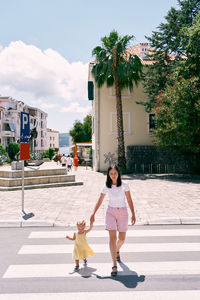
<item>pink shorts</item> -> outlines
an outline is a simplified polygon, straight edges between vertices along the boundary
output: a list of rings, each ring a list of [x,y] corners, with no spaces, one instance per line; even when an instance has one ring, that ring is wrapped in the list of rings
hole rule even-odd
[[[115,230],[121,232],[126,232],[128,228],[128,214],[127,209],[126,207],[122,207],[120,208],[108,206],[106,214],[106,230]]]

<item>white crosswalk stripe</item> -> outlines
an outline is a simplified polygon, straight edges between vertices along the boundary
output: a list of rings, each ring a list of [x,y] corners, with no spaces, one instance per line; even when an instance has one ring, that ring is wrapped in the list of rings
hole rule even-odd
[[[190,299],[195,300],[200,300],[200,290],[193,290],[185,291],[142,291],[136,292],[138,291],[116,292],[93,292],[61,293],[38,293],[32,294],[28,293],[24,294],[4,294],[0,295],[0,300],[22,300],[26,299],[33,300],[64,300],[68,299],[73,300],[89,300],[93,299],[97,300],[108,299],[125,300],[123,299],[130,300],[179,300],[177,299],[186,300]]]
[[[128,230],[127,233],[127,237],[156,237],[164,237],[168,236],[170,237],[177,236],[200,236],[200,229],[163,229],[157,229],[159,230],[153,229],[155,230]],[[64,238],[68,232],[64,231],[53,231],[55,232],[49,231],[34,231],[30,233],[29,238],[32,239],[38,239],[43,238],[41,239],[46,239],[51,238],[49,239]],[[106,230],[93,230],[89,232],[87,236],[90,237],[104,237],[108,236]]]
[[[200,251],[200,243],[161,243],[163,244],[157,243],[145,243],[141,244],[136,243],[132,244],[124,244],[123,247],[123,252],[158,252],[175,252],[196,251]],[[60,244],[58,245],[26,245],[22,246],[18,253],[19,254],[39,254],[68,253],[72,253],[73,249],[73,245],[66,245]],[[95,253],[105,253],[106,250],[109,251],[109,245],[107,244],[92,244],[92,247]]]
[[[2,278],[21,278],[54,277],[75,277],[84,276],[86,277],[91,275],[105,277],[110,274],[110,263],[90,263],[88,267],[83,267],[78,273],[73,271],[74,264],[47,264],[25,265],[11,265],[6,272]],[[186,275],[196,275],[200,274],[200,262],[194,261],[179,261],[175,263],[173,262],[127,262],[124,270],[120,265],[118,268],[119,270],[118,275],[124,276],[133,275],[181,275],[185,274]]]
[[[75,280],[83,278],[92,278],[96,280],[99,278],[109,278],[111,269],[112,263],[104,260],[102,254],[109,255],[108,232],[105,230],[93,230],[87,235],[90,240],[89,244],[94,251],[96,256],[89,259],[88,266],[83,266],[80,261],[80,272],[74,272],[74,263],[71,258],[70,263],[66,263],[63,255],[60,263],[54,263],[60,254],[72,254],[74,243],[65,239],[66,235],[73,235],[73,229],[69,231],[50,230],[42,231],[32,231],[29,235],[26,243],[19,248],[17,255],[18,259],[26,258],[25,263],[18,263],[9,265],[2,276],[3,280],[19,280],[19,282],[30,279],[61,279],[65,278]],[[193,254],[200,252],[200,229],[143,229],[132,229],[128,231],[127,235],[130,239],[124,244],[122,250],[124,259],[128,253],[129,261],[118,263],[118,276],[124,278],[133,276],[137,277],[154,276],[178,276],[181,278],[183,276],[200,276],[200,260],[193,259]],[[188,287],[188,290],[164,290],[156,291],[146,290],[122,291],[105,291],[98,292],[88,291],[67,292],[59,293],[44,293],[37,291],[34,293],[0,293],[0,300],[23,300],[27,298],[30,300],[40,299],[45,300],[87,299],[96,298],[94,300],[115,298],[120,300],[126,298],[126,300],[174,300],[180,299],[184,300],[190,298],[195,300],[200,299],[200,290],[194,289]],[[159,259],[159,255],[165,253],[171,253],[175,257],[182,256],[177,260]],[[141,260],[144,254],[147,258],[148,253],[157,255],[158,259],[146,261]],[[139,254],[141,257],[140,261],[134,261],[134,254]],[[45,263],[38,263],[37,258],[46,258]],[[160,237],[168,237],[167,242],[159,241]],[[145,241],[150,237],[154,237],[154,242],[149,242]],[[134,238],[140,238],[138,242],[134,241]],[[188,255],[184,260],[184,254]],[[101,238],[98,241],[94,238]],[[94,261],[98,257],[97,263]],[[181,236],[181,240],[177,239]],[[174,236],[175,238],[170,241]]]

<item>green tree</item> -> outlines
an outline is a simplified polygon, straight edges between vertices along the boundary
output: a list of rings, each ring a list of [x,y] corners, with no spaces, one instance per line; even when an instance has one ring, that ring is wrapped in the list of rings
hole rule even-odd
[[[81,142],[91,142],[92,134],[92,119],[91,115],[88,115],[84,118],[83,123],[77,120],[74,124],[72,129],[71,129],[69,133],[72,138],[74,143]]]
[[[0,144],[0,155],[7,155],[7,153],[4,147]]]
[[[116,31],[112,31],[109,35],[101,38],[102,46],[98,46],[93,49],[92,53],[95,57],[96,61],[93,67],[92,72],[98,87],[101,88],[106,81],[107,86],[110,87],[114,85],[115,89],[116,97],[117,128],[118,134],[118,164],[123,173],[126,169],[126,165],[125,148],[124,141],[123,118],[123,112],[121,94],[122,89],[125,88],[133,89],[133,83],[137,84],[140,79],[142,75],[142,65],[140,60],[137,55],[131,55],[127,50],[129,43],[133,38],[133,36],[120,36]]]
[[[91,142],[92,138],[92,116],[90,115],[88,115],[84,118],[83,123],[83,128],[85,136],[85,138],[87,142]]]
[[[155,135],[155,141],[159,146],[172,147],[174,149],[178,148],[184,152],[200,153],[200,83],[198,78],[194,77],[190,79],[185,79],[181,77],[172,85],[167,86],[164,92],[160,92],[156,99],[157,104],[155,108],[157,127],[153,130]],[[173,76],[168,79],[174,81]]]
[[[55,149],[50,147],[50,148],[45,151],[41,154],[42,158],[49,158],[51,161],[55,153]]]
[[[200,78],[199,74],[200,72],[200,10],[199,12],[195,18],[192,26],[190,27],[186,27],[182,28],[181,32],[182,34],[181,44],[183,48],[184,49],[185,49],[184,55],[184,59],[180,62],[177,68],[178,74],[183,74],[181,75],[185,78],[190,78],[193,76],[197,76]]]
[[[5,161],[7,160],[8,155],[4,147],[0,144],[0,164],[1,166],[4,162]]]
[[[180,9],[176,9],[172,7],[165,18],[167,22],[161,23],[158,27],[158,31],[153,31],[152,36],[146,38],[149,40],[152,50],[150,53],[150,57],[153,63],[153,64],[147,66],[144,81],[144,91],[147,93],[148,101],[144,104],[147,112],[151,111],[156,105],[156,101],[155,97],[159,94],[159,91],[164,91],[168,83],[168,74],[177,73],[177,77],[180,75],[185,78],[191,78],[199,68],[199,17],[197,17],[195,24],[195,19],[199,12],[200,8],[200,0],[178,0]],[[192,60],[195,56],[196,60]],[[192,39],[192,44],[191,42],[190,36]]]
[[[55,153],[55,149],[50,147],[48,150],[49,154],[49,158],[51,161]]]
[[[12,161],[17,159],[17,155],[19,154],[20,150],[20,144],[15,142],[14,143],[10,143],[7,148],[7,150],[9,157],[11,160]]]

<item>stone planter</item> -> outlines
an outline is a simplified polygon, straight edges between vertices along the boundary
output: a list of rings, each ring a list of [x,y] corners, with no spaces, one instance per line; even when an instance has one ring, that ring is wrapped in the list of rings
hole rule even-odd
[[[11,170],[22,170],[22,161],[13,161],[11,164]]]

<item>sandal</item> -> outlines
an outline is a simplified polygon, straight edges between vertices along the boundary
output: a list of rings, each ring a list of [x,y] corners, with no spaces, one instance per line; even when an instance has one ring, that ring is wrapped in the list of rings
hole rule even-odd
[[[79,265],[76,265],[74,269],[75,272],[77,272],[81,269],[79,269]]]
[[[118,251],[116,255],[116,259],[119,263],[121,260],[120,259],[120,255]]]
[[[112,269],[111,276],[117,276],[117,266],[113,266]],[[114,272],[114,270],[115,270],[115,271]]]

